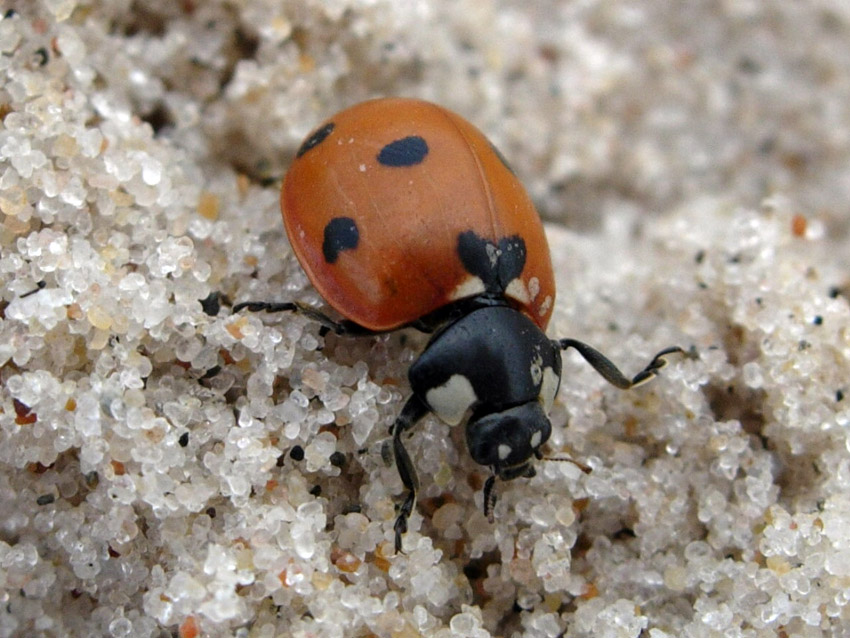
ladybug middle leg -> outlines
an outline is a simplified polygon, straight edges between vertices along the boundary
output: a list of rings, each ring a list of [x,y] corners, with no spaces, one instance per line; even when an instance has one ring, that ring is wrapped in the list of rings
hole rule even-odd
[[[407,493],[403,502],[398,511],[398,515],[394,524],[396,553],[402,550],[402,536],[407,530],[407,520],[412,512],[418,487],[418,478],[413,464],[401,438],[402,434],[413,426],[430,411],[429,407],[415,394],[408,399],[399,415],[390,430],[393,438],[393,450],[397,470]]]
[[[296,302],[275,302],[250,301],[235,304],[231,312],[236,313],[244,309],[253,312],[293,312],[304,315],[322,326],[324,331],[331,331],[338,335],[359,336],[369,336],[381,334],[386,331],[377,331],[366,328],[350,320],[335,321],[322,312]]]

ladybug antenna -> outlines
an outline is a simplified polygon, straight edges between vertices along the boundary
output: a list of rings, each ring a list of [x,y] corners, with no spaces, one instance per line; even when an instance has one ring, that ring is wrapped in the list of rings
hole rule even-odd
[[[540,459],[546,461],[567,462],[572,464],[579,468],[583,473],[588,474],[592,472],[592,468],[585,464],[570,457],[553,457],[541,456]]]

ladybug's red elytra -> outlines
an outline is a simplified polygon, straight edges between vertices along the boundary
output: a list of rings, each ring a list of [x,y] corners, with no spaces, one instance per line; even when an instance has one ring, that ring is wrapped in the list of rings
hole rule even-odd
[[[414,505],[419,480],[400,436],[430,411],[452,426],[466,420],[466,439],[473,460],[492,469],[484,489],[484,512],[492,511],[494,481],[534,476],[533,458],[542,458],[541,448],[552,433],[548,415],[561,381],[561,349],[574,348],[610,383],[625,390],[652,378],[678,346],[663,349],[632,380],[625,377],[616,366],[594,348],[572,339],[549,340],[545,334],[555,299],[554,276],[542,223],[527,193],[499,151],[470,122],[439,106],[417,99],[387,98],[364,102],[338,113],[316,129],[301,145],[282,185],[281,208],[290,244],[312,283],[326,300],[344,319],[339,322],[316,310],[297,303],[245,302],[233,307],[237,310],[297,311],[339,334],[369,335],[409,326],[433,335],[408,373],[412,393],[391,429],[396,466],[407,492],[394,525],[397,550]]]

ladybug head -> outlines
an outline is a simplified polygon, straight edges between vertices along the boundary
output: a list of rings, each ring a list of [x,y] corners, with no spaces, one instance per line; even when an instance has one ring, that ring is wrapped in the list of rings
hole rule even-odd
[[[468,448],[473,459],[479,464],[492,467],[495,475],[502,480],[534,476],[535,472],[531,462],[533,458],[541,458],[540,447],[549,439],[551,432],[551,425],[540,401],[534,400],[526,403],[497,412],[487,414],[478,418],[474,417],[467,423],[466,431]]]

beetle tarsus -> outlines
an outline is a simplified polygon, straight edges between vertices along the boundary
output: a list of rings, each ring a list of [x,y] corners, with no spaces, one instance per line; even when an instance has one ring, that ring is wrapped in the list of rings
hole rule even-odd
[[[496,495],[493,488],[495,484],[496,474],[489,476],[486,481],[483,490],[483,506],[484,514],[490,524],[494,524],[494,510],[496,502]]]
[[[685,355],[686,353],[682,348],[674,346],[665,349],[656,354],[652,361],[640,372],[632,379],[632,386],[640,385],[656,376],[659,370],[665,366],[668,362],[666,356],[673,354],[681,354]]]
[[[46,287],[46,281],[40,279],[37,283],[35,288],[27,292],[18,296],[22,299],[33,295]]]
[[[409,429],[430,410],[418,396],[413,395],[407,401],[391,429],[393,444],[393,449],[397,470],[407,493],[398,513],[394,524],[395,538],[395,548],[398,553],[402,550],[402,536],[407,530],[407,521],[414,507],[418,482],[418,478],[413,464],[401,438],[402,434]]]

